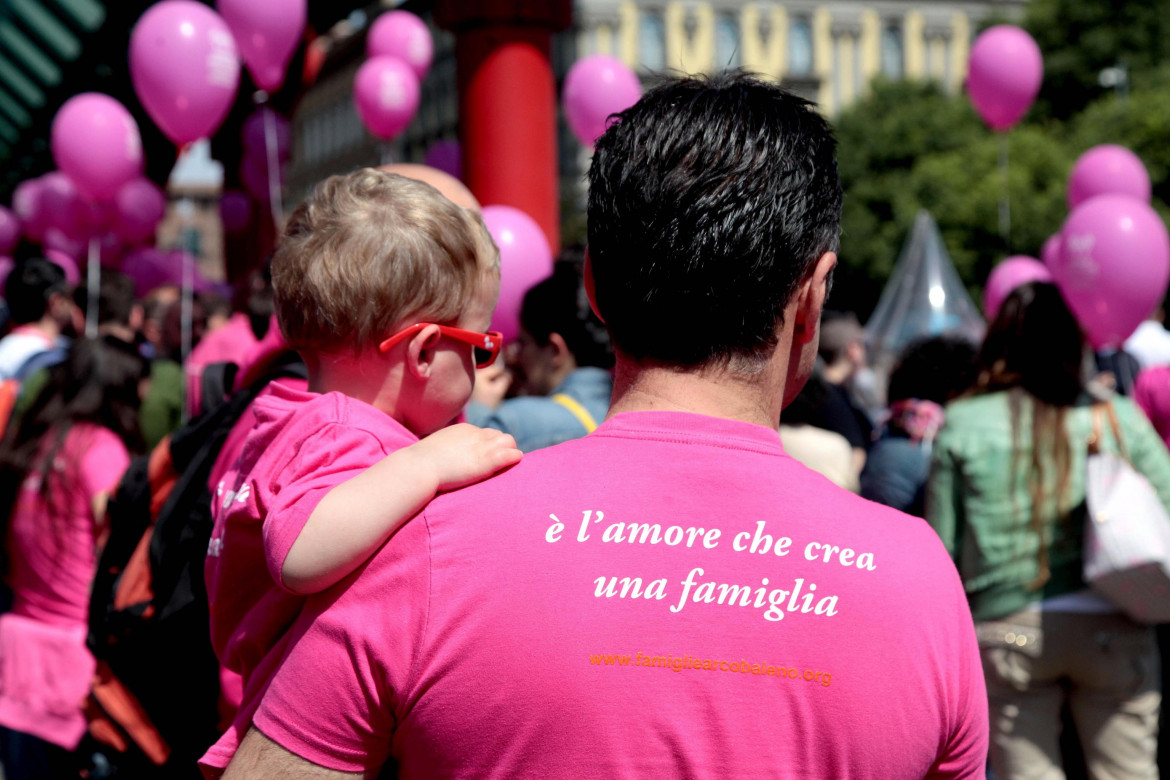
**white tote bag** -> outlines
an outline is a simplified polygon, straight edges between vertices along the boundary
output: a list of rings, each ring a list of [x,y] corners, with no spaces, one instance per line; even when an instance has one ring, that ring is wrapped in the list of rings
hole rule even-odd
[[[1113,603],[1132,619],[1142,623],[1170,622],[1170,517],[1148,480],[1131,466],[1124,454],[1125,447],[1111,404],[1100,404],[1094,407],[1094,431],[1087,460],[1086,485],[1087,516],[1084,541],[1083,577],[1090,586]],[[1101,417],[1108,418],[1123,456],[1100,450]]]

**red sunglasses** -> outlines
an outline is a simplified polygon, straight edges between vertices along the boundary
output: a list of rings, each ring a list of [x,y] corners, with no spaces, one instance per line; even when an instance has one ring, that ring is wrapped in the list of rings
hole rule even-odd
[[[380,351],[385,352],[429,326],[433,325],[438,328],[442,335],[454,340],[471,345],[474,349],[476,368],[483,368],[492,364],[499,354],[503,341],[502,333],[498,332],[481,333],[448,326],[422,322],[405,328],[383,341],[379,346]]]

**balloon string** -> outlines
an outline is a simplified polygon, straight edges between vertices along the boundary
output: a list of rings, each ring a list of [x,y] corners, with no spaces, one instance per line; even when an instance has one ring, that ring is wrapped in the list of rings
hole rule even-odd
[[[87,285],[87,301],[85,331],[86,338],[92,339],[98,337],[100,278],[100,240],[96,237],[91,237],[88,250]]]
[[[999,206],[999,231],[1004,243],[1006,251],[1010,254],[1011,248],[1010,223],[1010,183],[1009,160],[1009,141],[1008,132],[1000,133],[999,166],[1002,179],[1002,191]]]
[[[390,140],[386,140],[381,142],[379,146],[380,154],[380,165],[383,166],[389,165],[393,163],[393,149]]]
[[[195,261],[194,255],[185,246],[182,252],[181,319],[181,360],[183,380],[181,384],[181,421],[185,424],[190,418],[188,385],[189,359],[193,347],[194,283]],[[184,229],[189,221],[190,208],[181,208],[179,213],[183,214]]]
[[[266,107],[262,107],[264,119],[266,153],[267,151],[269,197],[274,227],[278,235],[282,232],[284,221],[281,196],[276,126],[274,113]]]

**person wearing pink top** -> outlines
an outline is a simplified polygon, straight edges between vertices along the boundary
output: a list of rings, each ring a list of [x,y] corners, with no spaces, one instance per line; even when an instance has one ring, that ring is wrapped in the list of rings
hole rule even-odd
[[[427,184],[369,169],[327,179],[291,217],[272,262],[276,314],[285,343],[299,352],[308,370],[308,387],[272,382],[249,408],[254,421],[237,458],[212,488],[213,527],[205,568],[213,648],[224,669],[240,676],[239,708],[231,726],[200,761],[210,775],[227,766],[287,646],[287,633],[308,594],[325,590],[357,568],[434,495],[483,478],[521,458],[511,436],[466,425],[448,426],[470,397],[476,367],[489,365],[500,352],[500,334],[486,333],[499,291],[499,256],[480,217],[452,203]]]
[[[96,565],[96,548],[103,535],[106,501],[129,463],[130,451],[143,448],[136,420],[140,386],[146,365],[132,346],[111,337],[75,342],[64,362],[53,367],[47,384],[0,447],[0,497],[6,533],[3,555],[5,574],[13,593],[12,609],[0,618],[0,763],[9,780],[78,776],[87,759],[76,752],[88,725],[82,709],[96,663],[86,647],[89,593]]]
[[[973,625],[958,575],[940,541],[924,522],[843,491],[786,455],[777,433],[782,408],[801,388],[816,360],[819,318],[836,258],[841,196],[830,129],[810,104],[773,85],[739,73],[664,82],[619,116],[596,143],[589,178],[588,230],[592,303],[613,337],[617,357],[613,405],[605,422],[589,436],[530,454],[503,475],[434,500],[369,561],[337,586],[309,599],[293,627],[289,644],[226,778],[371,776],[390,763],[402,778],[690,777],[879,778],[984,778],[988,744],[986,692]]]

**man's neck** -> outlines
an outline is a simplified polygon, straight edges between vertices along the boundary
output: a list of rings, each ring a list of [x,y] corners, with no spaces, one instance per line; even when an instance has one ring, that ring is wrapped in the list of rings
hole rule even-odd
[[[758,375],[744,377],[728,370],[705,369],[688,370],[665,366],[638,364],[619,357],[615,371],[615,384],[609,416],[631,411],[679,411],[753,423],[774,429],[778,428],[784,383],[766,375],[776,367],[767,367]]]
[[[54,320],[49,318],[45,318],[39,321],[21,325],[14,329],[16,331],[40,336],[50,343],[54,343],[60,335],[60,329]]]
[[[822,377],[825,381],[835,385],[841,385],[848,381],[853,372],[853,366],[847,361],[844,360],[825,367],[822,372]]]

